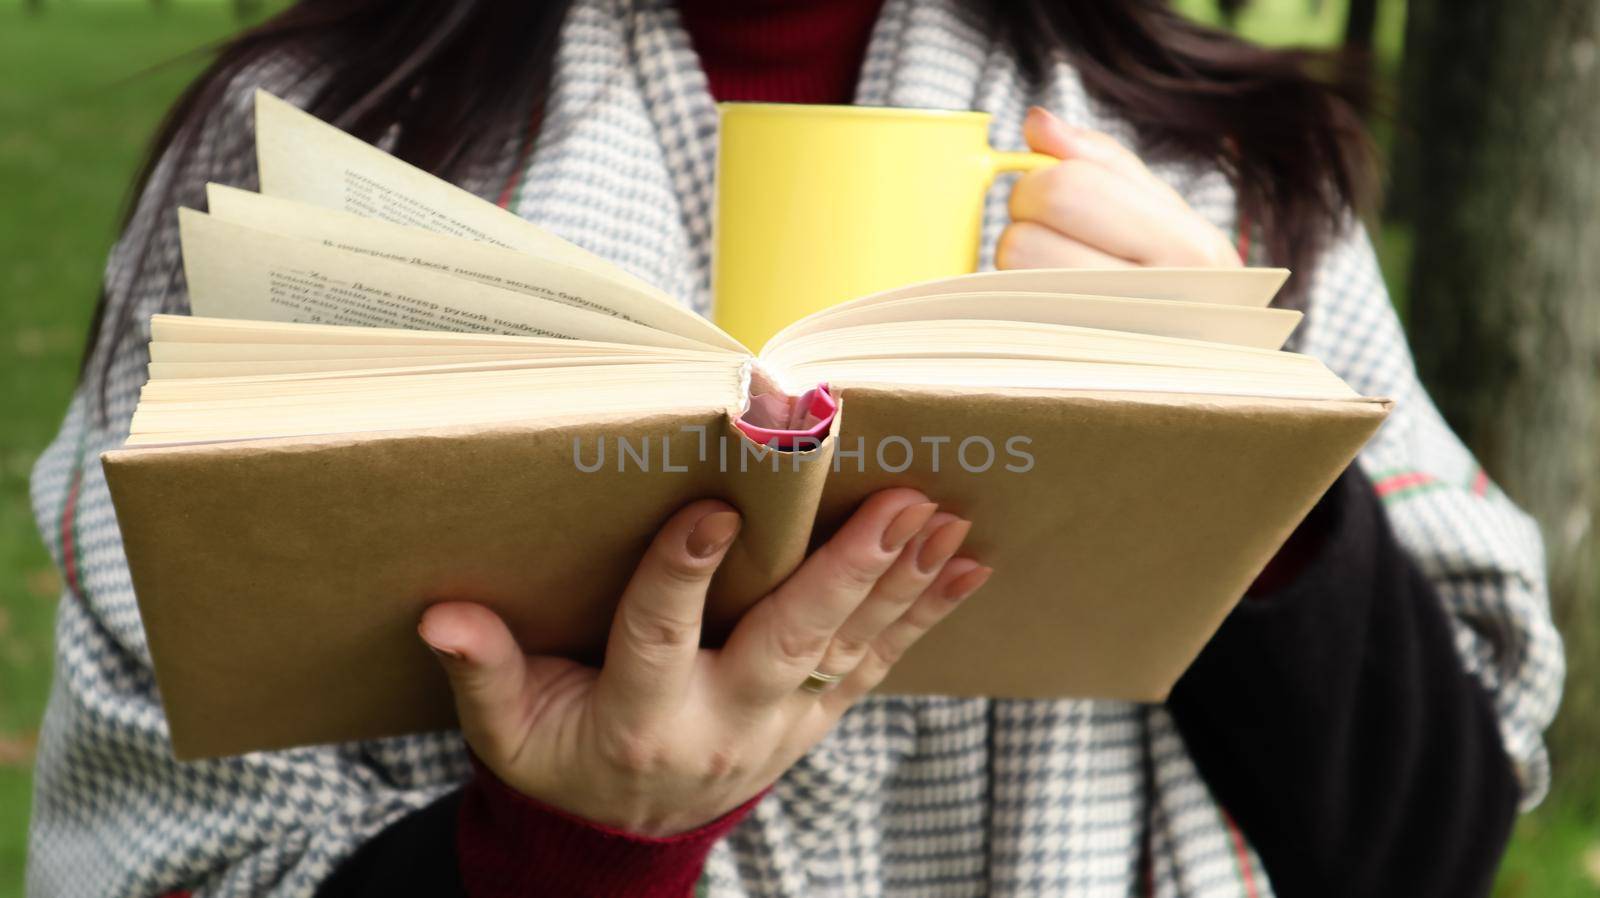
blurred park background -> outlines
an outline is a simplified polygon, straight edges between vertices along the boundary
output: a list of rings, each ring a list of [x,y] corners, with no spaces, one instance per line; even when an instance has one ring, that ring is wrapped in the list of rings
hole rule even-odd
[[[1600,558],[1594,513],[1600,510],[1600,109],[1600,15],[1593,0],[1514,4],[1484,0],[1176,0],[1184,12],[1265,43],[1355,49],[1347,76],[1367,78],[1381,102],[1371,124],[1389,168],[1389,200],[1373,217],[1390,288],[1409,328],[1425,379],[1446,413],[1509,493],[1541,519],[1550,546],[1555,600],[1572,661],[1567,696],[1552,741],[1558,780],[1548,800],[1520,823],[1496,890],[1497,898],[1561,898],[1600,895]],[[160,115],[204,62],[204,48],[273,10],[282,0],[0,0],[0,484],[0,898],[21,896],[34,745],[49,686],[54,612],[61,582],[34,530],[28,496],[29,468],[56,428],[72,390],[84,333],[130,178]]]

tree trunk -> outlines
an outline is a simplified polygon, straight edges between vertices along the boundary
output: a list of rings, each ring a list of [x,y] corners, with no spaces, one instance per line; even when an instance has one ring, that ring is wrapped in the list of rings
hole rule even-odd
[[[1570,668],[1563,708],[1550,740],[1558,775],[1573,783],[1600,784],[1600,622],[1600,160],[1600,5],[1590,0],[1547,0],[1535,3],[1460,3],[1455,0],[1409,0],[1402,116],[1417,143],[1412,175],[1414,251],[1408,324],[1423,377],[1448,420],[1512,497],[1539,519],[1546,541],[1553,601],[1568,649]]]
[[[1350,0],[1346,16],[1345,29],[1343,44],[1347,48],[1357,48],[1371,52],[1373,47],[1377,21],[1378,0]]]
[[[1238,15],[1250,0],[1217,0],[1217,7],[1225,26],[1231,29],[1236,26]]]
[[[1346,13],[1344,36],[1339,59],[1340,79],[1359,99],[1364,107],[1370,106],[1374,92],[1375,61],[1374,42],[1377,22],[1378,0],[1350,0]]]

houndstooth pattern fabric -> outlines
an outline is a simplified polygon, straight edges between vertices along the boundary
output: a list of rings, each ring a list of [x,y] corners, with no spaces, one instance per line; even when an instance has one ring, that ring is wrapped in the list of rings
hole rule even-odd
[[[107,266],[108,289],[134,312],[127,326],[107,328],[95,350],[111,386],[103,419],[92,406],[93,382],[72,401],[60,432],[33,471],[33,501],[41,531],[68,576],[58,618],[56,678],[40,742],[28,881],[32,896],[146,896],[186,887],[206,896],[306,896],[360,842],[458,785],[469,772],[457,735],[432,734],[180,764],[172,761],[147,649],[97,453],[122,444],[145,371],[150,314],[186,307],[173,212],[146,201]],[[1266,896],[1272,893],[1263,868],[1201,781],[1170,718],[1161,707],[1097,701],[1000,701],[880,696],[862,702],[711,855],[702,886],[711,898],[802,896]],[[1461,656],[1491,691],[1531,803],[1548,778],[1540,736],[1557,702],[1564,661],[1547,610],[1539,535],[1529,520],[1487,481],[1420,387],[1366,235],[1352,223],[1311,273],[1310,316],[1296,340],[1363,393],[1394,396],[1396,412],[1360,457],[1384,497],[1395,531],[1435,583],[1455,622]],[[563,29],[555,80],[531,163],[512,195],[514,211],[646,277],[700,312],[709,311],[708,263],[715,113],[691,46],[666,0],[578,0]],[[857,88],[859,103],[989,110],[997,147],[1022,148],[1021,120],[1030,102],[1132,142],[1127,126],[1089,100],[1072,69],[1058,64],[1042,84],[1027,84],[982,17],[955,0],[887,0]],[[197,207],[205,180],[255,186],[248,93],[258,84],[292,98],[308,84],[304,72],[265,65],[235,85],[235,102],[213,112],[199,164],[182,172],[165,163],[155,177]],[[1168,163],[1154,168],[1218,227],[1234,228],[1234,196],[1221,172]],[[1004,180],[990,194],[982,259],[987,267],[1006,217]],[[147,234],[155,248],[141,259],[126,250]]]

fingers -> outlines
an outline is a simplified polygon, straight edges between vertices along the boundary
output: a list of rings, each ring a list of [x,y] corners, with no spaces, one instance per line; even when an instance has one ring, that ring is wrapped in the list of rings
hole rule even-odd
[[[1184,202],[1176,190],[1151,172],[1137,153],[1106,133],[1070,125],[1044,108],[1036,106],[1030,109],[1024,121],[1024,136],[1031,149],[1064,159],[1078,159],[1093,162],[1120,174],[1138,184],[1152,188],[1178,205]]]
[[[1011,240],[1019,244],[1001,267],[1045,267],[1023,260],[1094,258],[1075,247],[1099,251],[1098,264],[1117,258],[1141,265],[1235,267],[1241,264],[1237,252],[1225,234],[1195,213],[1172,187],[1150,172],[1138,155],[1107,134],[1070,126],[1040,107],[1034,107],[1024,122],[1024,132],[1031,148],[1063,158],[1062,164],[1030,173],[1019,180],[1010,198],[1013,221],[1038,224],[1074,241],[1077,247],[1052,246],[1035,235],[1012,235]],[[1049,266],[1078,267],[1078,262],[1052,261]]]
[[[1132,179],[1095,163],[1079,159],[1070,159],[1050,168],[1028,173],[1019,181],[1011,196],[1010,210],[1014,220],[1036,222],[1105,253],[1146,265],[1221,265],[1230,253],[1236,266],[1237,255],[1221,232],[1187,207],[1176,207],[1153,190],[1139,187]]]
[[[1074,129],[1052,113],[1039,106],[1032,106],[1028,111],[1023,122],[1023,136],[1029,148],[1034,151],[1064,159],[1074,155],[1075,143],[1073,136]]]
[[[971,522],[941,511],[933,516],[878,582],[872,591],[837,631],[816,667],[820,672],[846,675],[858,665],[872,641],[907,610],[933,581],[959,549],[971,528]]]
[[[622,597],[612,625],[597,689],[609,711],[634,722],[671,713],[686,695],[699,647],[703,610],[711,578],[739,531],[740,516],[725,503],[707,500],[691,504],[678,512],[663,526],[641,560]]]
[[[484,606],[463,602],[445,602],[426,609],[417,631],[440,659],[453,691],[462,731],[470,743],[485,757],[505,757],[522,739],[516,723],[525,717],[528,661],[500,616]]]
[[[888,489],[871,496],[824,546],[813,553],[781,587],[749,611],[736,627],[717,661],[721,682],[726,683],[730,700],[763,707],[793,692],[818,663],[838,628],[853,614],[910,542],[932,517],[937,507],[919,492],[908,489]]]
[[[883,630],[871,644],[859,664],[836,688],[822,696],[822,703],[829,712],[837,717],[881,682],[893,666],[916,642],[988,581],[994,570],[968,558],[956,558],[947,563],[937,578],[900,617]]]
[[[1109,254],[1065,235],[1047,226],[1030,221],[1019,221],[1012,222],[1001,234],[996,250],[996,266],[1003,269],[1054,268],[1133,268],[1135,263]]]

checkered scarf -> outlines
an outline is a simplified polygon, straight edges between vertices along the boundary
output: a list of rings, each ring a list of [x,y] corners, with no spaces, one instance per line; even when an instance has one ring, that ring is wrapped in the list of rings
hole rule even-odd
[[[58,618],[55,682],[40,742],[28,881],[32,896],[134,896],[192,887],[204,896],[305,896],[363,840],[457,786],[469,772],[458,735],[430,734],[179,764],[174,762],[120,540],[97,454],[122,444],[145,371],[149,315],[185,307],[173,212],[145,201],[106,269],[111,298],[134,309],[132,326],[102,333],[95,359],[109,367],[105,420],[95,413],[94,384],[80,391],[32,476],[36,517],[66,580]],[[712,896],[1266,896],[1272,889],[1259,860],[1198,775],[1168,714],[1161,707],[1102,701],[963,700],[880,696],[866,700],[788,774],[708,862],[701,891]],[[1420,386],[1366,234],[1355,224],[1339,237],[1310,275],[1310,317],[1297,342],[1363,393],[1395,397],[1396,412],[1361,456],[1400,539],[1432,579],[1454,620],[1463,662],[1488,686],[1530,800],[1542,793],[1547,773],[1539,735],[1553,714],[1564,663],[1548,614],[1539,537],[1531,523],[1494,487],[1441,419]],[[473,186],[530,219],[650,279],[699,311],[706,311],[715,113],[690,43],[666,0],[578,0],[564,26],[555,79],[537,142],[509,182]],[[1021,149],[1024,108],[1040,102],[1072,122],[1133,139],[1115,115],[1090,101],[1072,69],[1058,63],[1040,84],[1026,81],[984,20],[956,0],[888,0],[860,75],[859,103],[991,111],[996,146]],[[213,112],[199,162],[179,172],[170,161],[158,168],[154,185],[172,184],[181,202],[198,206],[205,179],[254,186],[248,91],[258,84],[293,97],[303,74],[267,65],[236,83],[235,101]],[[1234,228],[1234,194],[1216,170],[1165,164],[1156,168],[1207,219]],[[1003,183],[989,196],[983,258],[987,266],[1005,217]]]

